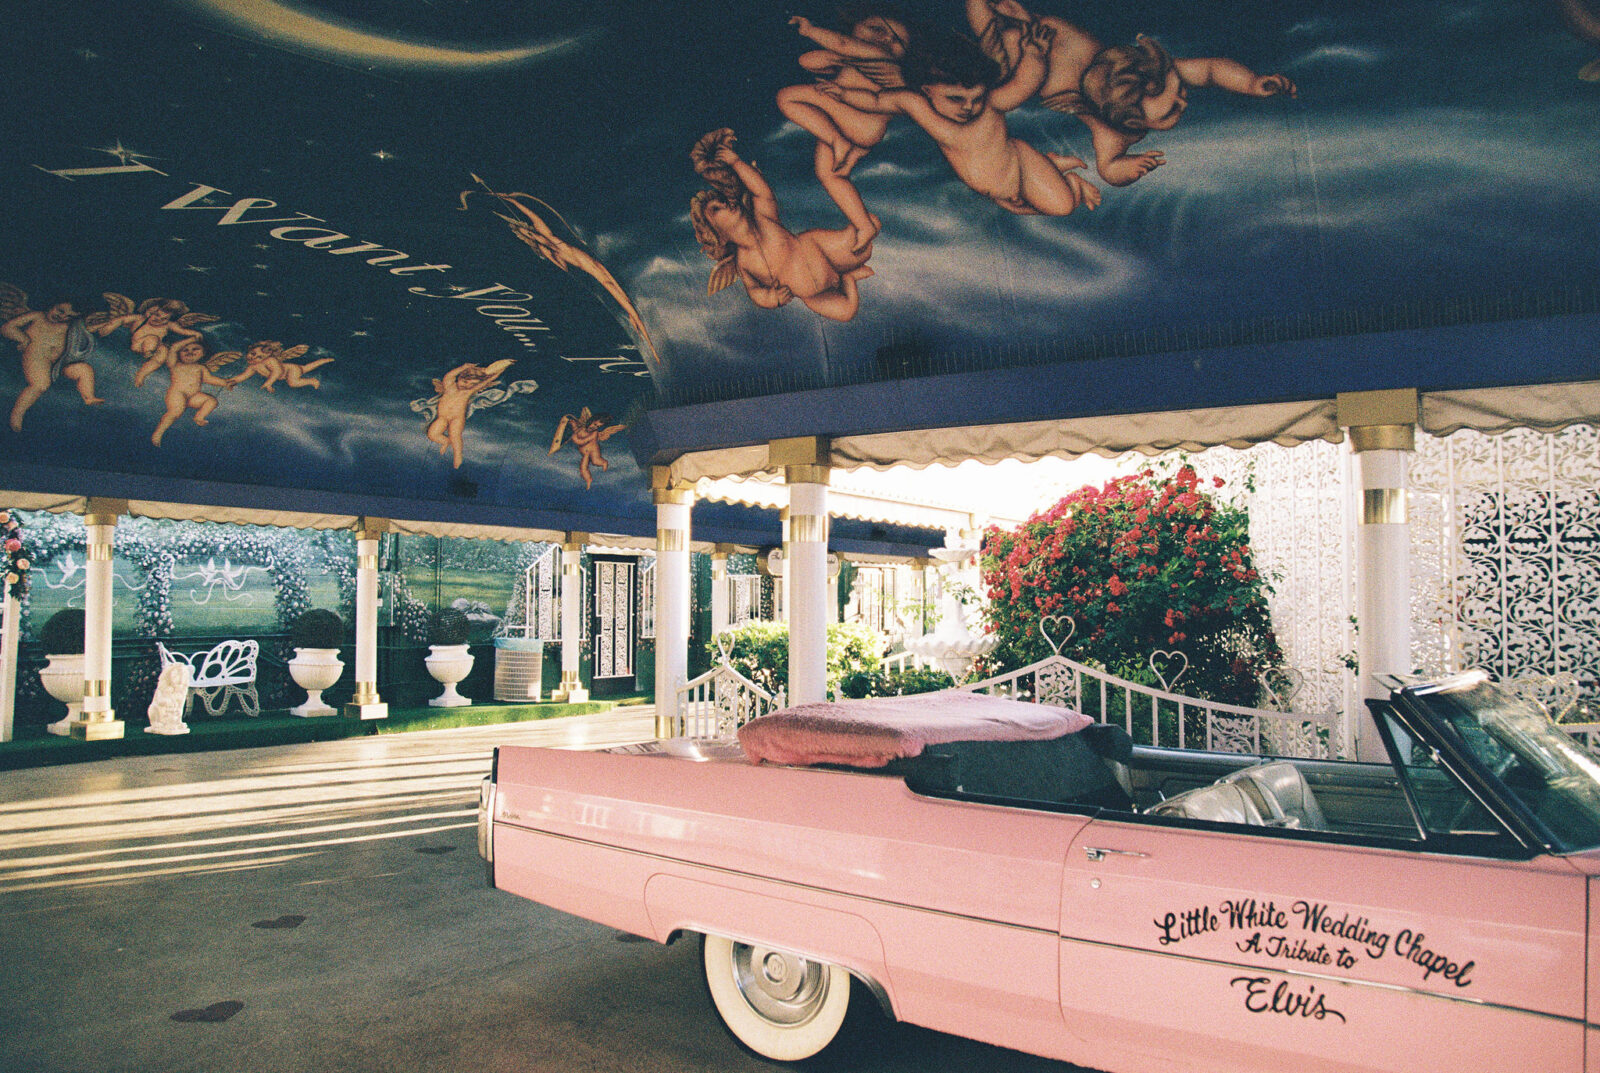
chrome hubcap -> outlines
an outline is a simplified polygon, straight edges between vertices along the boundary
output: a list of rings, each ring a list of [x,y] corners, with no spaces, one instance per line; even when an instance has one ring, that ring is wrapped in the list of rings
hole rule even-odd
[[[792,954],[763,947],[734,943],[732,947],[733,976],[741,995],[755,1012],[770,1022],[781,1025],[799,1025],[814,1017],[827,998],[827,978],[822,965]]]

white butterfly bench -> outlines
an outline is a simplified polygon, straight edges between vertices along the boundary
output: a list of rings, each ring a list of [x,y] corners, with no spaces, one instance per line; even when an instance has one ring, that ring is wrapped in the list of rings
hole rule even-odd
[[[157,646],[162,668],[179,662],[191,668],[191,679],[184,709],[186,718],[196,695],[200,697],[209,716],[218,716],[225,710],[232,699],[237,698],[244,713],[252,718],[260,715],[260,709],[256,683],[259,643],[255,640],[243,641],[230,639],[220,642],[212,648],[190,654],[174,652],[158,641]]]

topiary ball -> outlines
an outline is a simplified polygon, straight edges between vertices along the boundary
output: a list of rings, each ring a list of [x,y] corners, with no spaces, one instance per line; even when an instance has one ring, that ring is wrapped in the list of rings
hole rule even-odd
[[[47,655],[82,654],[85,650],[85,632],[86,614],[83,609],[68,608],[55,612],[40,631],[40,640]]]
[[[306,612],[297,619],[291,630],[292,647],[314,649],[334,649],[340,647],[344,639],[345,625],[340,616],[333,611],[319,609]]]
[[[454,608],[447,608],[440,611],[433,617],[429,633],[430,644],[441,646],[452,646],[466,644],[469,636],[470,622],[466,614]]]

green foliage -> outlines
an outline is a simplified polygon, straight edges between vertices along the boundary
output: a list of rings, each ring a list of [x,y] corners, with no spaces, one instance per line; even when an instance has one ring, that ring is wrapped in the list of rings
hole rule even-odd
[[[429,632],[429,644],[441,646],[452,646],[466,644],[470,630],[470,623],[465,613],[455,608],[446,608],[434,615]]]
[[[901,670],[857,671],[846,674],[840,681],[838,692],[848,698],[921,694],[950,688],[955,685],[954,679],[946,672],[932,668],[908,668]]]
[[[1258,676],[1282,666],[1282,655],[1271,627],[1266,598],[1271,590],[1253,565],[1246,512],[1201,491],[1195,471],[1186,464],[1170,477],[1159,478],[1151,470],[1076,491],[1011,532],[988,529],[980,565],[989,600],[988,622],[1001,642],[986,660],[985,673],[1001,673],[1044,658],[1052,652],[1041,632],[1041,618],[1070,616],[1076,628],[1061,654],[1097,664],[1130,679],[1157,684],[1147,665],[1153,653],[1182,653],[1189,664],[1180,691],[1222,702],[1253,704],[1259,699]],[[1050,630],[1059,639],[1066,631],[1064,622]]]
[[[770,692],[788,688],[788,624],[763,621],[752,621],[718,635],[729,647],[731,665],[751,681]],[[827,635],[827,688],[831,692],[837,689],[840,681],[846,674],[877,671],[885,641],[881,635],[861,624],[829,624]],[[720,648],[715,637],[705,648],[714,666],[721,659]]]
[[[68,608],[55,612],[40,631],[40,640],[47,655],[62,655],[83,653],[85,649],[85,627],[86,615],[84,609]]]
[[[315,609],[304,613],[295,622],[291,630],[291,643],[295,648],[330,649],[341,647],[345,632],[345,624],[339,615],[329,610]]]

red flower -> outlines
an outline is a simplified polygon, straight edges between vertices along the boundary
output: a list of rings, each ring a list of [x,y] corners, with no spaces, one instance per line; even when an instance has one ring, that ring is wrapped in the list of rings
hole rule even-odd
[[[1109,580],[1107,584],[1108,589],[1112,595],[1120,597],[1128,591],[1128,587],[1121,580],[1119,576],[1113,575]]]

